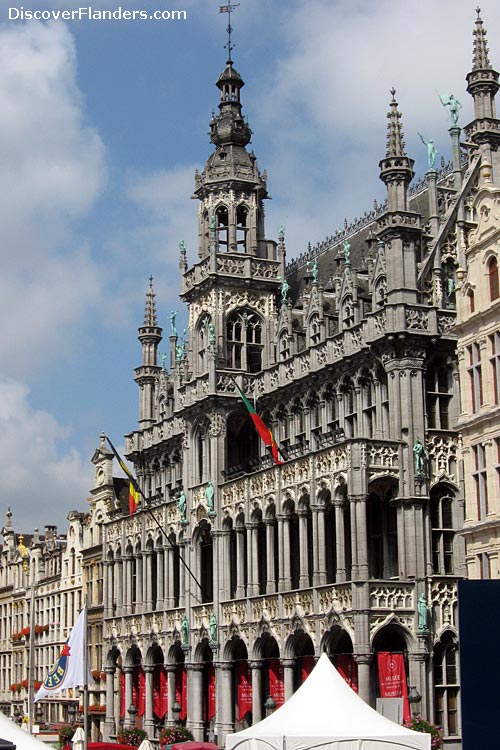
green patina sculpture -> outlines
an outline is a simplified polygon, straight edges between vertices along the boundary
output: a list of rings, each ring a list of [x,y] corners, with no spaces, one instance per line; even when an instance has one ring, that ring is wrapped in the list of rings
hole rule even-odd
[[[185,647],[189,645],[189,627],[188,620],[186,614],[184,614],[181,621],[181,645]]]
[[[350,266],[351,262],[350,255],[350,243],[346,240],[344,240],[343,243],[344,260],[346,266]]]
[[[423,592],[419,597],[417,602],[418,622],[418,632],[424,633],[428,631],[428,618],[429,610],[425,594]]]
[[[171,336],[177,336],[176,325],[176,320],[177,312],[173,310],[172,310],[170,315],[171,331]]]
[[[167,355],[166,353],[162,353],[161,356],[161,364],[162,370],[166,370],[166,365]]]
[[[453,94],[448,95],[439,95],[440,100],[443,106],[449,106],[449,112],[451,121],[453,126],[457,125],[459,117],[459,113],[462,106],[459,101],[455,98]]]
[[[215,327],[214,325],[211,321],[208,326],[208,332],[209,330],[208,337],[209,343],[213,345],[216,343],[216,338]]]
[[[281,283],[281,299],[282,305],[286,305],[287,301],[287,293],[289,289],[289,284],[284,278]]]
[[[186,521],[186,516],[187,502],[185,494],[183,490],[181,490],[177,503],[177,507],[179,511],[181,522]]]
[[[284,241],[285,231],[284,226],[280,224],[278,236],[280,242],[282,242]]]
[[[209,627],[209,641],[212,645],[217,643],[217,620],[214,612],[212,611],[210,618]]]
[[[417,476],[423,476],[425,473],[425,463],[428,457],[427,453],[424,446],[418,437],[417,437],[414,444],[413,449],[414,456],[415,460],[415,472]]]
[[[210,512],[214,512],[214,491],[215,493],[213,482],[209,481],[205,490],[205,499],[208,511]]]
[[[182,253],[186,253],[186,245],[184,240],[181,240],[179,243],[179,248],[181,252]]]
[[[426,146],[427,150],[428,165],[430,170],[434,170],[435,166],[437,151],[435,147],[432,139],[426,140],[419,132],[418,134],[423,144]]]
[[[216,218],[215,214],[212,214],[210,218],[210,224],[209,235],[211,240],[215,240],[216,234]]]

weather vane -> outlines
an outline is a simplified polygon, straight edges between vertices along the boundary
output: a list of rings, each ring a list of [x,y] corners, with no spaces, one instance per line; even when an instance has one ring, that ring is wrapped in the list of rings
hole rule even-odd
[[[228,41],[225,47],[228,51],[228,55],[229,61],[232,61],[232,51],[234,47],[231,42],[231,35],[232,31],[231,20],[231,12],[241,4],[230,4],[220,6],[220,13],[228,13],[228,25],[226,30],[228,35]]]

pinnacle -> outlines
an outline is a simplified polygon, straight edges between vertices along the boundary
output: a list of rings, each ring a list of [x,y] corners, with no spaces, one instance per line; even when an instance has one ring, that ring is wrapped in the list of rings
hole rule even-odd
[[[473,70],[480,70],[491,69],[488,53],[489,52],[487,44],[486,34],[480,14],[481,10],[479,7],[476,8],[477,16],[473,33],[474,38],[473,53]]]
[[[146,294],[146,300],[144,322],[144,326],[157,326],[157,321],[156,310],[155,295],[152,284],[153,280],[153,276],[150,276],[149,281],[149,288]]]
[[[392,99],[390,103],[390,109],[387,115],[388,120],[387,129],[387,140],[386,157],[399,157],[406,156],[404,136],[401,121],[401,114],[398,109],[398,103],[395,98],[396,91],[393,86],[391,90]]]

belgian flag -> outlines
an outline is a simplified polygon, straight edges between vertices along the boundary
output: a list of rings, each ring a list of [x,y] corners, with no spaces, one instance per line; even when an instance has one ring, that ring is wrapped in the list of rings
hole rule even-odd
[[[282,462],[278,457],[278,448],[271,429],[266,426],[244,393],[234,381],[233,381],[247,409],[255,427],[261,438],[266,446],[271,448],[271,452],[275,463],[281,466]]]
[[[108,437],[106,437],[113,453],[122,469],[129,479],[129,511],[130,515],[134,514],[139,506],[140,502],[140,496],[141,492],[136,480],[116,450],[114,446]]]

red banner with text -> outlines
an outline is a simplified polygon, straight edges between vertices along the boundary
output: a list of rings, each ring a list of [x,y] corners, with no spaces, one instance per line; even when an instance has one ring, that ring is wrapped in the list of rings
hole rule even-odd
[[[275,702],[277,708],[284,704],[284,671],[279,659],[271,659],[269,662],[269,693]]]
[[[216,716],[216,685],[215,668],[213,664],[209,663],[207,666],[207,690],[206,701],[204,707],[204,721],[209,722]]]
[[[176,700],[181,707],[179,718],[183,722],[187,717],[187,675],[185,666],[179,666],[176,671]]]
[[[406,674],[405,670],[404,657],[403,653],[382,652],[378,652],[377,656],[378,662],[379,684],[381,698],[403,698],[403,717],[405,722],[411,719],[409,708]]]
[[[242,661],[237,663],[237,692],[238,714],[238,721],[242,721],[246,714],[252,711],[252,694],[251,671],[247,661]]]
[[[314,656],[305,656],[301,658],[301,682],[304,682],[311,672],[314,667],[316,662]]]
[[[357,693],[359,692],[358,687],[358,666],[352,654],[341,654],[334,657],[334,664],[339,673],[351,688]]]
[[[124,719],[126,711],[125,706],[125,675],[123,671],[120,671],[120,719]]]

